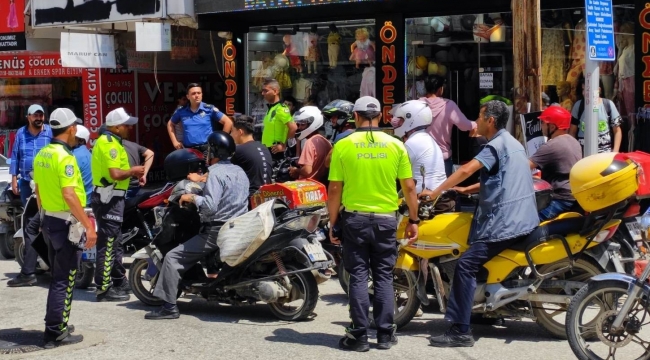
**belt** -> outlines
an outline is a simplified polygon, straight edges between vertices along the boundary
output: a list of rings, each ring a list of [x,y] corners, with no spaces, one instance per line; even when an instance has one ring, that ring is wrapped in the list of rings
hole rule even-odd
[[[201,225],[204,226],[221,226],[225,224],[227,222],[223,221],[208,221],[206,222],[202,222]]]
[[[72,215],[70,212],[60,211],[62,212],[48,211],[46,210],[44,215],[67,221],[71,219]]]
[[[126,194],[126,190],[121,190],[115,189],[112,191],[113,195],[113,196],[122,197],[124,197]],[[97,189],[100,187],[96,186],[95,186],[93,190],[93,192],[98,193]]]
[[[396,218],[396,214],[395,212],[385,213],[363,212],[355,211],[346,211],[347,213],[361,215],[371,217],[379,217],[392,218]]]

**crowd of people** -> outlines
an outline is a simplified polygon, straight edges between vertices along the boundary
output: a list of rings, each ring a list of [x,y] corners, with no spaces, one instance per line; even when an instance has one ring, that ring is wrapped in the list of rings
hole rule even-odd
[[[153,295],[165,301],[161,308],[145,315],[145,319],[174,319],[180,316],[176,301],[179,285],[185,271],[217,247],[218,230],[228,220],[248,212],[248,199],[263,185],[271,183],[273,162],[290,155],[299,158],[289,172],[293,179],[312,179],[328,185],[329,235],[333,243],[342,245],[346,270],[350,273],[349,308],[351,321],[338,345],[344,350],[367,351],[370,300],[366,283],[371,271],[374,284],[373,315],[377,330],[378,349],[389,349],[398,342],[394,323],[393,270],[397,254],[398,183],[409,211],[405,236],[411,244],[418,239],[418,199],[436,199],[450,188],[464,194],[478,192],[480,200],[473,220],[468,249],[458,260],[445,317],[451,325],[447,332],[429,339],[431,345],[440,347],[473,346],[470,320],[477,273],[488,260],[535,229],[540,223],[576,206],[568,184],[570,169],[583,155],[575,130],[585,122],[577,109],[573,115],[558,105],[547,106],[539,118],[548,141],[529,159],[523,146],[505,128],[510,116],[506,103],[495,99],[482,104],[476,121],[469,120],[452,100],[442,98],[446,79],[433,75],[426,80],[427,97],[395,106],[390,121],[394,135],[387,134],[380,125],[383,110],[379,100],[365,95],[353,103],[337,99],[321,109],[310,105],[291,110],[292,102],[281,99],[280,84],[271,78],[263,83],[262,94],[268,105],[261,141],[254,140],[255,120],[245,114],[232,119],[202,99],[202,88],[190,83],[167,127],[174,149],[197,149],[206,156],[207,172],[188,174],[188,180],[205,183],[203,195],[183,195],[179,202],[196,204],[201,218],[201,232],[166,255]],[[41,228],[48,246],[52,277],[47,304],[45,339],[48,348],[83,341],[69,322],[73,284],[80,248],[97,246],[96,301],[128,301],[130,286],[125,275],[120,227],[126,198],[134,196],[145,183],[154,155],[152,151],[126,140],[138,120],[119,108],[108,113],[101,133],[90,152],[87,147],[90,134],[70,110],[61,107],[50,114],[48,125],[41,106],[33,104],[28,111],[28,124],[18,131],[11,158],[12,189],[25,204],[32,193],[31,180],[41,213],[28,220],[25,231],[26,256],[20,274],[7,285],[15,287],[34,284],[37,255],[31,244]],[[474,158],[453,172],[451,137],[454,126],[484,141]],[[555,190],[549,207],[537,212],[531,169],[538,169]],[[620,133],[615,130],[620,121],[611,105],[602,105],[614,130],[609,150],[618,150]],[[70,235],[74,226],[85,229],[86,242],[81,245]],[[454,201],[437,201],[436,212],[455,211]],[[91,207],[97,223],[97,233],[83,208]],[[327,139],[322,128],[328,121],[335,132]],[[478,183],[465,187],[457,186],[477,174]]]

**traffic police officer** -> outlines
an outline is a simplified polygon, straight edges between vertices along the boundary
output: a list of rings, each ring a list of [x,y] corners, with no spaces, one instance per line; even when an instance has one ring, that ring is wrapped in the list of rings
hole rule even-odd
[[[358,99],[353,109],[357,131],[335,143],[331,160],[329,178],[328,208],[330,216],[330,237],[335,244],[340,243],[338,229],[342,229],[343,251],[345,268],[350,273],[349,294],[349,309],[352,322],[338,346],[344,350],[369,351],[367,334],[369,305],[367,282],[371,268],[374,285],[373,315],[377,329],[378,349],[388,349],[397,343],[393,321],[394,307],[394,295],[392,276],[397,254],[396,238],[398,199],[395,179],[399,179],[409,210],[409,222],[405,235],[411,243],[417,239],[419,222],[417,214],[418,205],[409,156],[402,142],[379,130],[378,124],[381,117],[381,106],[377,99],[368,96]],[[345,207],[339,217],[341,203]]]
[[[297,129],[297,125],[293,120],[290,110],[285,104],[280,101],[280,85],[276,79],[270,79],[263,82],[262,95],[267,103],[269,108],[264,118],[263,123],[262,143],[271,151],[274,160],[278,160],[284,158],[284,152],[287,146],[293,146],[287,142],[290,139],[295,141],[294,137]]]
[[[81,174],[72,151],[72,146],[76,144],[76,117],[68,108],[55,109],[50,118],[50,125],[53,131],[53,138],[50,144],[41,149],[34,160],[34,178],[36,185],[35,190],[39,204],[44,212],[42,227],[45,240],[48,246],[48,253],[52,276],[47,301],[45,321],[46,325],[44,334],[45,348],[53,348],[57,346],[77,343],[83,340],[83,335],[70,335],[74,330],[73,326],[68,324],[71,307],[75,276],[79,259],[79,249],[72,241],[79,241],[84,230],[86,234],[85,248],[92,248],[95,244],[97,237],[94,227],[84,211],[86,195]],[[78,236],[70,236],[74,232]]]
[[[94,189],[91,198],[91,206],[98,225],[97,255],[95,275],[95,282],[97,286],[96,296],[98,301],[124,301],[130,298],[128,294],[130,287],[125,275],[126,271],[122,263],[123,251],[121,233],[121,228],[125,203],[125,197],[131,177],[141,178],[145,172],[143,166],[130,167],[127,153],[122,144],[122,139],[127,138],[133,125],[137,123],[138,119],[128,115],[122,107],[108,113],[106,120],[106,130],[96,141],[93,149],[91,166]]]
[[[214,131],[223,131],[229,134],[232,126],[232,120],[215,106],[202,102],[203,95],[201,86],[196,83],[190,83],[187,89],[187,97],[189,101],[189,105],[177,109],[171,118],[167,125],[168,132],[173,145],[175,149],[186,148],[195,148],[203,152],[206,159],[208,149],[207,142],[207,138]],[[182,122],[183,130],[183,136],[182,143],[177,140],[175,125]]]

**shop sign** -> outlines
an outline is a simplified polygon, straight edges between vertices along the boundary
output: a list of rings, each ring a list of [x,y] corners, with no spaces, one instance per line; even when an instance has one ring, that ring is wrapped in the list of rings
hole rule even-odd
[[[127,113],[134,116],[136,114],[135,73],[131,71],[102,69],[101,82],[102,113],[107,114],[111,111],[120,107],[124,108]],[[136,140],[137,136],[136,131],[132,131],[130,135],[130,140]]]
[[[62,63],[63,67],[96,68],[116,68],[116,61],[113,36],[109,35],[78,33],[62,33],[60,48]]]
[[[612,0],[585,0],[586,15],[587,45],[586,49],[590,60],[599,61],[615,61],[614,22]]]
[[[224,12],[242,10],[254,10],[271,9],[295,7],[330,4],[353,3],[371,1],[378,1],[376,0],[320,0],[316,1],[294,0],[286,0],[282,1],[272,0],[220,0],[215,8],[209,7],[210,3],[217,3],[210,0],[200,0],[196,2],[197,4],[197,13],[204,13],[199,11],[206,7],[205,12]]]
[[[381,72],[383,75],[381,81],[382,88],[381,95],[381,101],[383,105],[383,124],[389,124],[390,122],[392,105],[395,104],[394,94],[397,77],[397,70],[395,66],[397,59],[397,54],[395,42],[398,36],[397,30],[391,21],[386,21],[380,30],[379,37],[382,43],[381,50]]]
[[[139,120],[138,125],[138,143],[152,150],[157,154],[167,154],[174,150],[169,137],[166,126],[177,107],[176,95],[180,92],[184,92],[190,83],[195,82],[201,84],[203,91],[203,101],[223,109],[225,94],[223,80],[219,77],[212,75],[198,77],[197,75],[189,76],[185,74],[158,74],[156,78],[152,73],[138,73],[138,111],[137,116]],[[153,166],[162,165],[163,156],[157,156]]]
[[[23,13],[25,6],[25,0],[7,0],[3,1],[0,1],[0,51],[11,51],[26,50],[26,45],[24,17]]]
[[[482,89],[493,89],[493,73],[480,73],[479,76],[479,88]]]
[[[91,139],[89,144],[92,146],[99,134],[99,129],[103,122],[102,107],[101,84],[101,70],[94,68],[83,69],[82,84],[83,90],[82,88],[83,98],[84,126],[89,129]]]
[[[54,0],[31,0],[33,27],[45,27],[80,24],[103,23],[121,22],[139,20],[149,18],[163,18],[163,0],[128,0],[106,1],[76,1]]]
[[[172,60],[191,60],[196,59],[199,55],[199,50],[197,30],[192,28],[181,26],[172,26],[172,33],[171,42],[172,40],[171,57]]]
[[[153,67],[153,60],[154,54],[150,52],[140,52],[136,51],[136,44],[135,35],[132,33],[123,34],[115,34],[115,40],[116,68],[123,70],[151,70]]]
[[[641,76],[637,76],[635,82],[636,93],[635,98],[636,107],[650,108],[650,2],[638,0],[636,6],[638,13],[638,21],[636,27],[635,41],[636,43],[636,65],[637,73]]]
[[[527,146],[526,149],[528,157],[530,157],[535,154],[540,147],[544,144],[546,140],[541,129],[541,122],[538,117],[541,115],[541,112],[532,112],[534,113],[521,114],[520,116],[521,126],[524,131],[524,140]]]
[[[32,54],[0,54],[0,77],[31,78],[54,77],[80,77],[82,74],[82,69],[78,68],[63,68],[61,58],[59,53],[36,53]]]
[[[236,49],[231,40],[228,40],[223,48],[222,53],[224,64],[225,90],[225,102],[224,113],[232,117],[235,113],[235,105],[237,92],[238,88],[235,80],[236,76],[236,56],[237,54]]]
[[[140,52],[144,52],[148,51],[152,52],[163,51],[172,51],[172,42],[171,25],[168,23],[152,23],[136,22],[136,50]]]

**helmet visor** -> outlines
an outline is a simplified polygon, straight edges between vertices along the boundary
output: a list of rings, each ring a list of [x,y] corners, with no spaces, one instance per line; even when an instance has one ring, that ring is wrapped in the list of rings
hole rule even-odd
[[[405,119],[400,117],[393,117],[390,122],[394,130],[395,129],[400,128],[404,123]]]

